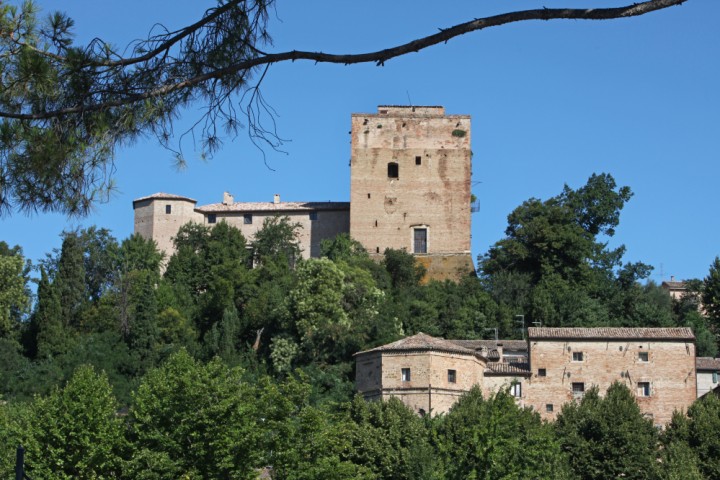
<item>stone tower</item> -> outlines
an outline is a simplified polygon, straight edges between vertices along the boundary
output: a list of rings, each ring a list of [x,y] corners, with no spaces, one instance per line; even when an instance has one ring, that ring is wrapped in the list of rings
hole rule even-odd
[[[471,196],[471,178],[470,117],[466,115],[446,115],[443,106],[379,106],[377,114],[352,114],[351,191],[350,232],[352,237],[362,243],[372,256],[381,256],[386,248],[403,249],[414,254],[427,269],[429,279],[456,279],[473,271],[470,242]]]
[[[155,240],[160,251],[165,253],[165,262],[174,252],[173,239],[181,226],[191,221],[203,224],[203,215],[195,212],[196,201],[190,198],[166,193],[158,193],[133,200],[134,218],[134,232],[147,239]]]

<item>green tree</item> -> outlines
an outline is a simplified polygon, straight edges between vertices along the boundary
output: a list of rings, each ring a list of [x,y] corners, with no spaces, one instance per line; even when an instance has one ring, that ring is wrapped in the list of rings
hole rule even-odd
[[[190,357],[186,351],[182,350],[170,356],[162,366],[149,372],[143,379],[135,395],[130,415],[132,429],[131,433],[134,455],[126,473],[131,478],[241,478],[254,479],[259,462],[259,444],[261,432],[255,388],[243,381],[241,370],[227,368],[218,358],[205,365]]]
[[[292,223],[289,217],[276,215],[276,216],[265,218],[262,228],[256,233],[252,245],[252,253],[254,262],[261,265],[269,262],[273,262],[279,265],[293,266],[300,257],[301,251],[298,237],[300,228],[302,228],[301,223]]]
[[[454,479],[539,478],[569,478],[566,459],[560,448],[560,441],[556,439],[550,425],[542,422],[538,414],[529,409],[517,407],[513,397],[506,391],[498,391],[485,400],[478,386],[465,393],[445,416],[439,418],[436,428],[436,440],[444,468],[443,478]]]
[[[116,478],[121,474],[125,449],[123,420],[117,416],[118,407],[106,376],[95,372],[92,367],[84,366],[79,368],[64,388],[53,391],[49,396],[36,399],[32,406],[31,437],[26,441],[28,473],[31,478],[53,478],[60,479],[93,478],[101,479]]]
[[[415,257],[403,250],[390,249],[386,249],[384,253],[384,265],[390,275],[392,286],[396,289],[406,288],[419,285],[426,273],[426,269],[416,261]]]
[[[700,470],[705,478],[714,479],[720,478],[720,438],[717,434],[720,428],[720,398],[715,395],[709,394],[699,399],[689,407],[687,414],[689,420],[686,425],[674,421],[669,428],[675,431],[676,436],[685,437],[690,448],[697,456]]]
[[[587,479],[625,478],[632,479],[652,479],[658,476],[656,456],[657,433],[650,420],[643,417],[633,395],[625,385],[615,381],[608,389],[605,396],[601,397],[596,387],[587,391],[581,401],[565,404],[557,418],[554,426],[563,449],[569,456],[571,466],[578,478]]]
[[[702,301],[703,307],[711,322],[716,333],[720,331],[720,257],[716,257],[710,267],[708,275],[703,279],[702,296]]]
[[[60,297],[55,285],[51,284],[44,268],[41,266],[41,276],[38,286],[36,308],[32,318],[32,323],[36,338],[33,350],[38,358],[51,358],[66,351],[69,333],[64,327]]]
[[[60,255],[57,264],[57,270],[53,283],[57,290],[60,301],[63,324],[68,326],[78,327],[79,313],[85,301],[85,266],[82,245],[76,232],[64,233]]]
[[[29,305],[29,297],[26,286],[26,279],[24,275],[24,269],[25,263],[22,255],[0,255],[0,338],[6,338],[19,328],[20,315],[28,309]]]

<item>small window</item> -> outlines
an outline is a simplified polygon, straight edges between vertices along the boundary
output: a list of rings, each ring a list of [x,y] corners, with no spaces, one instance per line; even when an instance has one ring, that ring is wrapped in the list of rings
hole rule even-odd
[[[310,212],[309,216],[309,220],[314,221],[316,221],[318,218],[318,213],[316,212]]]
[[[575,362],[581,362],[585,359],[584,358],[583,352],[573,352],[572,356],[572,360]]]
[[[368,193],[367,196],[368,199],[372,198],[371,197],[371,193]]]
[[[538,376],[541,377],[545,377],[546,375],[546,370],[545,368],[542,368],[538,369]]]
[[[170,205],[166,205],[165,209],[165,213],[167,214],[171,214],[172,210],[172,206]]]
[[[450,369],[448,371],[448,383],[456,383],[456,370]]]
[[[399,178],[399,167],[398,163],[394,162],[389,162],[387,168],[388,174],[388,178],[392,178],[395,179]]]
[[[417,165],[421,165],[422,163],[422,157],[420,156],[416,156],[415,159],[415,164]]]
[[[645,397],[649,397],[651,393],[650,386],[650,382],[638,382],[638,396]]]
[[[718,383],[718,372],[716,371],[712,373],[712,383]]]
[[[409,382],[411,379],[411,369],[409,368],[402,368],[401,371],[401,380],[404,382]]]
[[[584,395],[585,389],[584,383],[580,382],[573,382],[572,385],[572,390],[574,397],[581,397]]]
[[[211,224],[215,224],[216,222],[216,214],[208,214],[208,223]]]
[[[511,385],[510,392],[512,396],[518,398],[522,397],[522,387],[521,383],[517,382]]]
[[[248,225],[253,223],[253,218],[252,214],[244,214],[244,224]]]
[[[641,362],[648,362],[649,358],[649,356],[648,352],[639,352],[638,355],[638,361]]]
[[[546,412],[551,413],[554,411],[554,407],[553,404],[546,404]]]

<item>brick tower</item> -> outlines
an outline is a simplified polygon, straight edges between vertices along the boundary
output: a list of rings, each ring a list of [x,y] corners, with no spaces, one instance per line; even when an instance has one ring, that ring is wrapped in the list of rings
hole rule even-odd
[[[352,114],[351,191],[350,232],[352,237],[362,243],[372,256],[381,256],[386,248],[403,249],[414,254],[426,268],[430,279],[457,279],[474,271],[470,248],[471,180],[470,117],[466,115],[445,115],[444,108],[437,106],[379,106],[377,114]]]

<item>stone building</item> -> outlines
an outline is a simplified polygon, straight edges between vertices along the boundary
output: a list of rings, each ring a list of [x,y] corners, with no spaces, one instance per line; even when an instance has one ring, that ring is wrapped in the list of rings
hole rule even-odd
[[[386,248],[403,249],[414,254],[427,269],[430,277],[438,279],[457,277],[474,271],[470,243],[471,197],[471,176],[470,117],[466,115],[446,115],[443,106],[378,106],[378,114],[353,114],[351,121],[351,193],[350,232],[352,237],[362,243],[371,255],[381,256]]]
[[[690,328],[528,328],[529,362],[532,373],[528,383],[526,403],[540,413],[543,418],[554,419],[564,403],[583,396],[585,391],[595,386],[603,393],[615,380],[626,384],[635,395],[641,411],[659,425],[668,424],[675,409],[686,409],[696,399],[695,338]]]
[[[272,202],[235,202],[232,195],[225,193],[222,203],[209,204],[197,207],[194,199],[163,193],[159,193],[133,201],[135,216],[135,232],[146,238],[151,238],[157,242],[159,249],[165,253],[167,259],[174,251],[173,238],[181,226],[191,221],[200,224],[211,226],[219,222],[225,222],[239,229],[248,240],[252,241],[257,231],[261,229],[266,218],[280,215],[289,217],[291,222],[300,224],[298,241],[304,258],[318,257],[320,253],[320,242],[325,239],[331,239],[340,233],[349,232],[349,204],[345,202],[281,202],[279,195],[275,195]]]
[[[190,221],[208,225],[223,221],[239,228],[250,241],[268,216],[288,215],[292,222],[301,224],[299,242],[305,258],[319,256],[321,240],[348,232],[374,256],[381,256],[386,248],[403,249],[415,254],[428,271],[428,279],[455,279],[474,271],[470,247],[471,181],[470,117],[466,115],[445,115],[444,107],[423,107],[379,106],[377,114],[352,114],[351,176],[351,202],[281,202],[278,195],[270,202],[235,202],[233,196],[226,193],[222,202],[198,207],[193,199],[177,195],[160,193],[137,199],[133,203],[135,215],[135,232],[155,240],[168,258],[174,251],[172,239],[182,225]]]
[[[411,408],[434,414],[447,412],[460,394],[477,384],[486,395],[501,388],[509,388],[519,405],[532,407],[545,419],[554,419],[564,403],[580,399],[586,391],[596,386],[603,394],[615,380],[626,384],[635,395],[641,411],[657,425],[667,425],[674,410],[687,409],[697,396],[697,387],[701,372],[696,372],[695,339],[690,328],[528,328],[528,341],[441,340],[421,334],[356,355],[356,388],[367,399],[399,397]],[[449,390],[442,382],[444,372],[451,372],[456,379],[463,378],[463,382],[455,382]],[[419,402],[424,398],[432,398],[432,404]],[[428,370],[433,372],[432,381],[428,380]],[[467,361],[473,355],[480,361]]]
[[[717,388],[720,386],[720,358],[704,357],[698,357],[696,360],[697,384],[697,397],[700,397],[704,395],[708,392]]]

